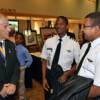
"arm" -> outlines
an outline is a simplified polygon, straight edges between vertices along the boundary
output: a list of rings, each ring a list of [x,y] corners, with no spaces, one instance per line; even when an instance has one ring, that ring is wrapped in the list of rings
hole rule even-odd
[[[16,90],[16,87],[18,83],[19,77],[19,63],[16,56],[15,57],[16,62],[15,65],[16,66],[12,65],[14,66],[14,70],[12,75],[10,83],[5,84],[4,86],[7,87],[7,94],[10,95],[14,94]]]
[[[43,83],[43,87],[47,92],[49,88],[49,85],[46,78],[46,74],[47,64],[48,63],[46,59],[45,61],[43,58],[42,63],[42,75]]]
[[[80,51],[80,47],[79,43],[75,41],[74,44],[73,52],[75,63],[78,64],[79,63]]]
[[[49,90],[49,86],[46,76],[47,73],[46,72],[48,63],[48,59],[49,55],[48,56],[47,48],[49,44],[47,42],[47,40],[46,40],[43,46],[42,53],[41,52],[42,65],[42,77],[43,83],[43,87],[47,92]]]
[[[24,53],[26,58],[25,61],[25,67],[30,67],[30,65],[31,65],[33,60],[30,53],[29,53],[27,49],[24,51]]]
[[[67,80],[70,76],[74,75],[74,74],[76,70],[76,64],[72,66],[71,70],[68,70],[63,73],[63,75],[61,75],[58,79],[60,83],[62,83]]]
[[[91,88],[88,96],[91,97],[93,97],[100,96],[100,53],[97,53],[96,56],[94,64],[95,64],[95,73],[94,80],[93,84]]]
[[[16,55],[14,56],[15,58],[14,59],[16,63],[15,64],[14,66],[13,64],[14,68],[13,72],[10,83],[17,85],[19,78],[19,68],[20,64],[19,63]]]
[[[92,86],[89,93],[88,97],[93,97],[100,96],[100,87],[93,85]]]
[[[11,50],[12,50],[12,56],[11,59],[9,59],[9,61],[11,64],[10,66],[12,66],[11,69],[13,73],[12,72],[11,79],[10,80],[9,83],[6,84],[4,84],[4,87],[6,87],[6,91],[9,96],[10,94],[14,94],[16,90],[16,85],[17,85],[19,79],[19,62],[18,62],[17,56],[16,56],[15,45],[12,45],[8,47],[11,47]],[[12,61],[13,61],[13,62]],[[9,66],[9,65],[8,66]]]

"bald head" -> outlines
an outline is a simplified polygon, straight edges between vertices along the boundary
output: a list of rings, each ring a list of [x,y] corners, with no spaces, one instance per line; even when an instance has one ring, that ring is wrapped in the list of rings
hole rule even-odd
[[[8,20],[6,16],[2,14],[0,14],[0,24],[8,24]]]
[[[10,28],[8,23],[8,19],[6,18],[7,17],[2,14],[0,14],[0,40],[8,39],[9,37],[9,33],[11,29]]]

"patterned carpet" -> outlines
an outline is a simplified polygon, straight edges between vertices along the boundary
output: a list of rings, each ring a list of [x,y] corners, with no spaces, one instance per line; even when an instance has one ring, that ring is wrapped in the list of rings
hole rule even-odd
[[[40,85],[37,81],[33,80],[33,88],[32,89],[28,89],[27,88],[26,93],[28,100],[44,100],[44,92],[42,87],[41,84]]]

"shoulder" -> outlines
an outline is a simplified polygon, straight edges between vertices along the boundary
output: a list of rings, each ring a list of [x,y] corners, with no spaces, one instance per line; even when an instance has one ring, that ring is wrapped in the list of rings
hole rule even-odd
[[[75,45],[79,45],[78,41],[74,40],[76,39],[70,38],[68,35],[68,38],[67,38],[70,44]]]
[[[68,45],[74,49],[75,48],[79,50],[80,48],[80,47],[79,43],[75,40],[71,38],[67,38],[66,43],[67,41],[67,45]]]
[[[71,32],[67,32],[67,34],[70,38],[75,39],[76,39],[75,36],[75,34]]]
[[[52,37],[47,39],[45,42],[45,44],[50,44],[55,43],[55,42],[57,38],[56,34],[55,36]]]
[[[83,52],[87,49],[88,43],[84,43],[81,48],[81,51],[79,52]]]
[[[14,47],[15,49],[15,44],[12,42],[8,40],[5,40],[5,44],[6,44],[11,47]]]
[[[16,52],[15,48],[16,50],[16,48],[14,43],[8,40],[5,40],[5,44],[6,50],[8,47],[11,51]]]
[[[89,43],[85,43],[83,44],[81,49],[87,48],[88,44]]]
[[[15,48],[17,48],[23,51],[27,51],[27,49],[24,45],[20,44],[15,46],[17,47]]]

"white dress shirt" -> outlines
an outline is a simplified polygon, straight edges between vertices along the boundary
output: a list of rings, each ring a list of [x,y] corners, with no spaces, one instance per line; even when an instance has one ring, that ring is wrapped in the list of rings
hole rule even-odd
[[[74,59],[75,59],[76,63],[78,63],[79,59],[80,47],[78,43],[74,40],[70,39],[70,36],[69,38],[66,34],[62,39],[61,46],[60,56],[59,59],[58,64],[62,67],[63,71],[70,70]],[[60,36],[56,35],[55,36],[46,40],[43,47],[41,55],[41,58],[47,60],[48,62],[47,68],[50,69],[51,69],[52,62],[55,52],[57,45],[59,42],[59,37]]]
[[[79,75],[84,77],[91,78],[95,81],[94,82],[93,84],[97,86],[100,86],[100,38],[98,38],[92,42],[91,43],[91,47],[83,62],[80,70],[78,74]],[[85,44],[84,44],[81,50],[80,55],[80,59],[81,59],[87,47],[87,43]]]

